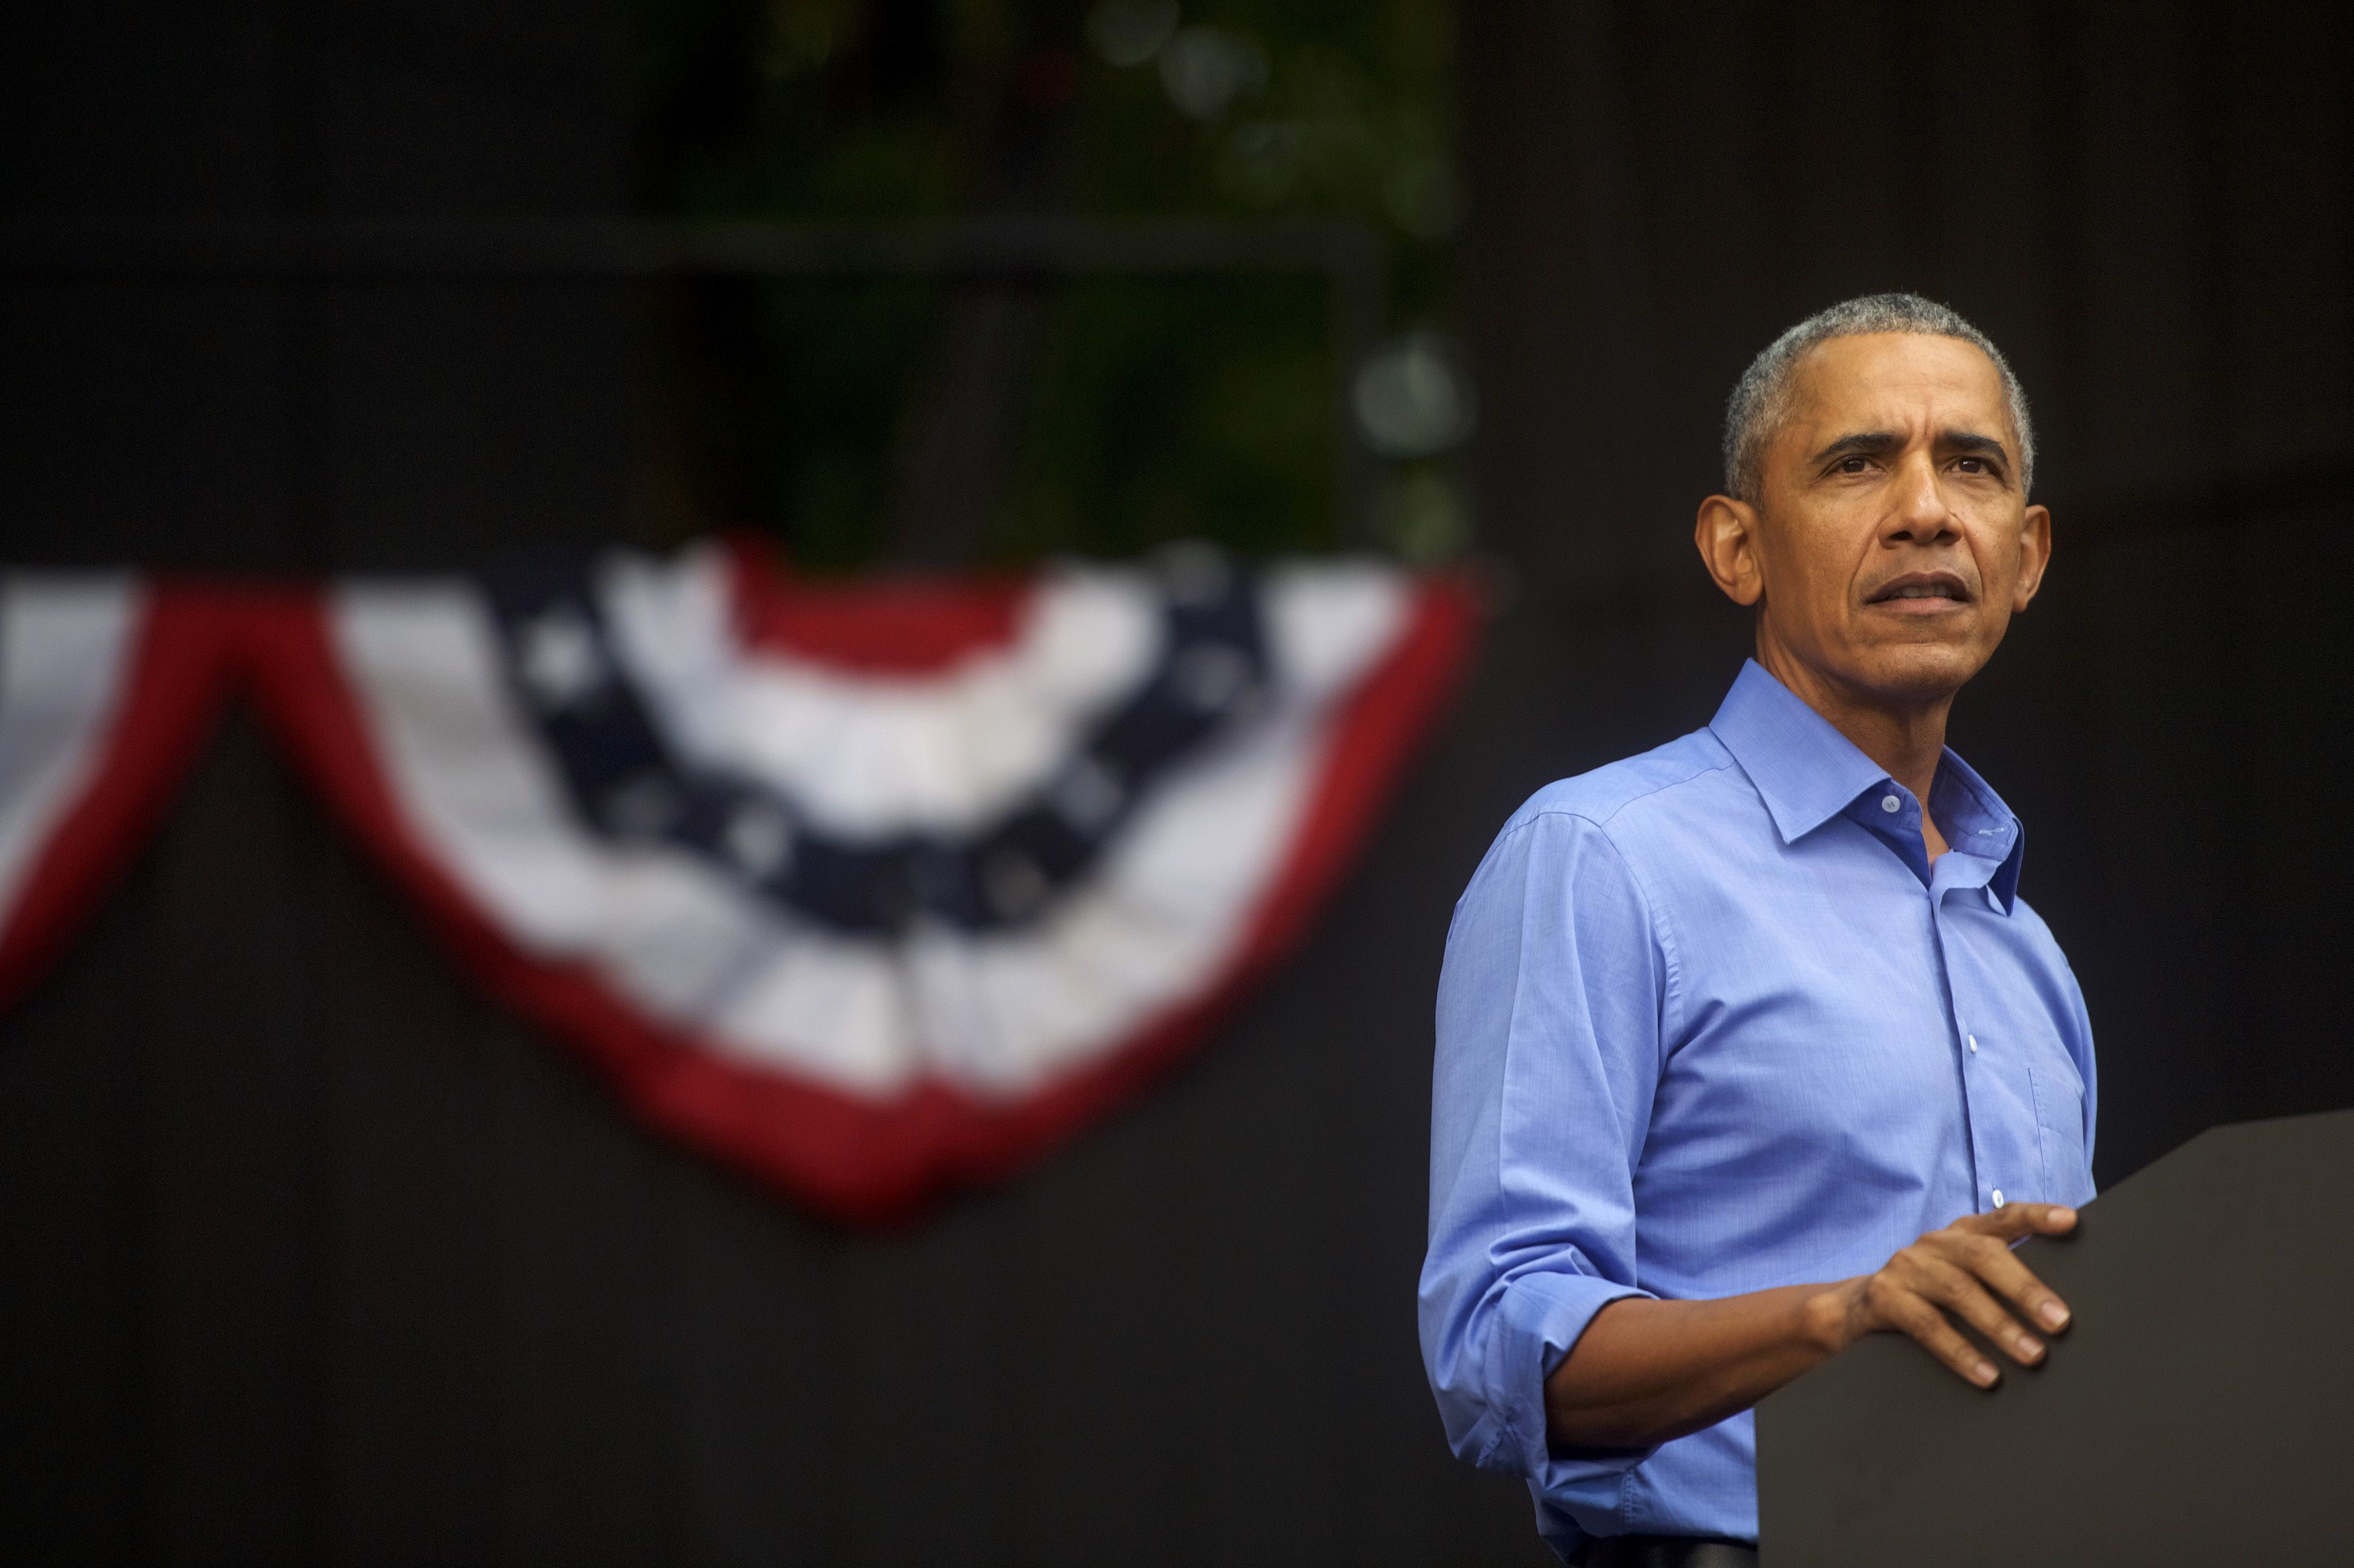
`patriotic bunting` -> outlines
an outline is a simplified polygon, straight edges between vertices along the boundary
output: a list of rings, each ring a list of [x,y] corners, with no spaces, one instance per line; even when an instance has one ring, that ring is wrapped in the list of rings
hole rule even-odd
[[[0,577],[0,1008],[13,1003],[56,955],[136,849],[205,737],[229,677],[229,639],[238,618],[208,595],[154,590],[124,577]]]
[[[749,551],[711,547],[665,562],[628,556],[543,559],[479,579],[348,581],[319,593],[208,593],[128,582],[13,577],[0,594],[0,1003],[29,980],[140,838],[232,681],[245,681],[316,784],[494,991],[597,1060],[642,1115],[843,1218],[888,1219],[956,1183],[1007,1171],[1035,1156],[1200,1039],[1217,1011],[1301,931],[1458,670],[1472,617],[1462,588],[1365,562],[1244,568],[1209,550],[1174,551],[1145,568],[1058,567],[1023,582],[808,588]]]

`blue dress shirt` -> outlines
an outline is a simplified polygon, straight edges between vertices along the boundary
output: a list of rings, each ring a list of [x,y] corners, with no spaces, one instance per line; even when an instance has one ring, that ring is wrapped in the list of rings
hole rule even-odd
[[[1708,729],[1540,791],[1510,820],[1457,905],[1438,995],[1429,1245],[1418,1298],[1424,1361],[1453,1447],[1466,1460],[1528,1478],[1543,1534],[1566,1558],[1587,1535],[1649,1533],[1756,1538],[1754,1417],[1746,1413],[1649,1450],[1577,1451],[1548,1446],[1542,1386],[1600,1308],[1619,1298],[1706,1298],[1869,1274],[1923,1233],[2014,1199],[2078,1203],[2092,1196],[2094,1055],[2081,991],[2047,927],[2017,895],[2022,828],[1999,797],[1949,749],[1935,771],[1931,805],[1951,851],[1927,862],[1917,800],[1755,662],[1749,662]]]

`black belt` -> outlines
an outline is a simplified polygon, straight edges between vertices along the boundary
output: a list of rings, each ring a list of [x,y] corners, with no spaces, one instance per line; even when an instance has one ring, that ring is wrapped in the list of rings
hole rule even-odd
[[[1758,1554],[1753,1544],[1727,1540],[1659,1536],[1623,1536],[1594,1539],[1587,1543],[1577,1559],[1577,1568],[1756,1568]]]

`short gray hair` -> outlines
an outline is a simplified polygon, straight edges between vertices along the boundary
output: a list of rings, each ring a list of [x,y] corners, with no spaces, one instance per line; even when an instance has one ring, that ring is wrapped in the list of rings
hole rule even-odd
[[[2020,449],[2019,458],[2022,494],[2031,488],[2035,446],[2026,396],[2006,359],[1988,336],[1950,308],[1911,293],[1889,292],[1857,297],[1823,310],[1783,333],[1751,363],[1729,397],[1722,444],[1727,493],[1754,503],[1758,498],[1765,449],[1789,411],[1796,367],[1810,350],[1833,338],[1877,334],[1905,333],[1949,337],[1971,344],[1989,358],[2000,375]]]

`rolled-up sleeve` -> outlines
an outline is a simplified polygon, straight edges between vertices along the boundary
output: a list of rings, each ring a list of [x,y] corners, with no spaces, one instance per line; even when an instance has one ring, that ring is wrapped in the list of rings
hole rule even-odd
[[[1605,1304],[1638,1295],[1633,1171],[1649,1120],[1669,1000],[1671,961],[1634,873],[1601,826],[1573,813],[1532,810],[1506,827],[1458,905],[1447,942],[1437,1006],[1428,1251],[1419,1287],[1420,1337],[1426,1372],[1455,1453],[1484,1468],[1523,1475],[1559,1504],[1608,1506],[1624,1474],[1646,1451],[1556,1452],[1548,1446],[1543,1383]]]

